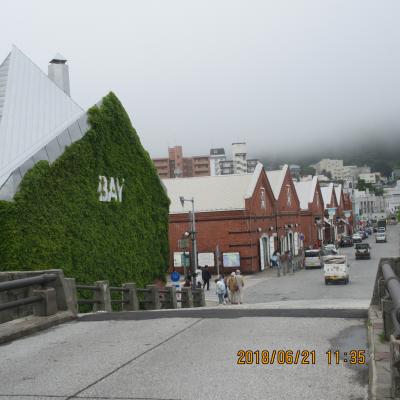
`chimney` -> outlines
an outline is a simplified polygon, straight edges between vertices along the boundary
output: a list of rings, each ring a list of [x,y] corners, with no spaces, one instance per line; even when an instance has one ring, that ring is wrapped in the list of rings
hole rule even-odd
[[[67,59],[59,53],[57,53],[50,62],[48,66],[48,77],[61,89],[70,97],[69,71],[67,63],[66,65]]]

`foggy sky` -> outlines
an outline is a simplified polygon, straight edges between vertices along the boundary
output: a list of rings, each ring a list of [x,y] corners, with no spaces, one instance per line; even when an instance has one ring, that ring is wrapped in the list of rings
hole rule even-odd
[[[270,0],[157,1],[43,0],[1,0],[0,61],[6,57],[13,43],[45,71],[49,60],[59,51],[67,58],[70,66],[71,96],[86,110],[111,90],[120,98],[141,138],[143,144],[153,157],[167,156],[167,146],[181,144],[186,155],[208,154],[210,147],[224,147],[228,151],[232,142],[247,141],[249,155],[259,156],[284,149],[308,148],[340,141],[346,143],[356,136],[400,128],[400,2],[396,0]]]

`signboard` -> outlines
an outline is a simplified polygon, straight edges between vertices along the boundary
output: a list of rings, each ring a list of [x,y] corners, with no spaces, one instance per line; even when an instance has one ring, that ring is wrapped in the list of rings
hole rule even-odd
[[[231,253],[223,253],[223,266],[226,267],[230,268],[231,267],[240,267],[240,256],[239,252],[233,252]]]
[[[176,271],[175,271],[171,273],[171,281],[175,282],[179,282],[180,278],[180,274]]]
[[[215,265],[214,253],[210,252],[206,253],[198,253],[198,266],[205,267],[203,266],[207,265],[210,267],[214,267]]]
[[[178,245],[179,249],[188,249],[189,247],[189,239],[181,239],[179,240],[178,241]]]
[[[188,267],[190,264],[190,256],[188,252],[174,252],[173,258],[174,262],[174,267]]]
[[[174,267],[182,267],[182,258],[183,252],[174,252],[173,258],[174,262]]]

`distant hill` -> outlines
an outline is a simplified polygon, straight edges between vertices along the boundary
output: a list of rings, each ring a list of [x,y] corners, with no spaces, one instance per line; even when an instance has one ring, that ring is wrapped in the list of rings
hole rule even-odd
[[[300,154],[289,153],[285,155],[279,153],[259,157],[266,167],[277,168],[282,164],[299,164],[304,170],[311,164],[318,162],[321,158],[343,159],[345,165],[354,165],[361,166],[366,165],[370,166],[372,172],[379,172],[388,177],[391,173],[394,167],[400,167],[400,135],[394,135],[391,137],[383,139],[378,134],[375,138],[371,136],[359,139],[351,144],[342,143],[338,143],[328,148],[318,149],[310,149],[306,155],[304,151]]]

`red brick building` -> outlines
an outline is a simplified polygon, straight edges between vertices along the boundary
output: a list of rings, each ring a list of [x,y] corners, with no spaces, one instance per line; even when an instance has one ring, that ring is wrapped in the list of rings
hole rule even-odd
[[[336,222],[339,217],[339,211],[338,203],[335,192],[333,183],[331,183],[327,186],[321,188],[321,190],[324,202],[325,212],[325,219],[324,217],[325,225],[325,243],[332,243],[336,242],[338,235],[337,230],[337,226]],[[335,209],[333,214],[329,216],[328,208],[332,209]]]
[[[316,175],[311,181],[299,182],[295,182],[296,191],[300,201],[301,212],[300,213],[300,225],[305,237],[304,242],[305,247],[318,248],[320,247],[324,240],[324,210],[324,204],[321,189]]]
[[[275,218],[274,214],[275,200],[262,164],[258,164],[253,174],[212,176],[208,177],[167,179],[163,181],[171,201],[169,234],[170,246],[170,270],[175,269],[184,272],[180,261],[181,250],[178,246],[178,242],[189,229],[190,224],[188,212],[191,208],[191,204],[185,202],[185,208],[181,205],[179,197],[183,196],[188,199],[193,198],[195,207],[198,259],[201,267],[204,259],[215,273],[217,261],[220,265],[220,272],[228,273],[239,267],[245,273],[253,273],[259,271],[269,265],[271,247],[270,242],[273,232],[270,228],[275,226]],[[215,255],[218,246],[220,255],[218,260]]]

